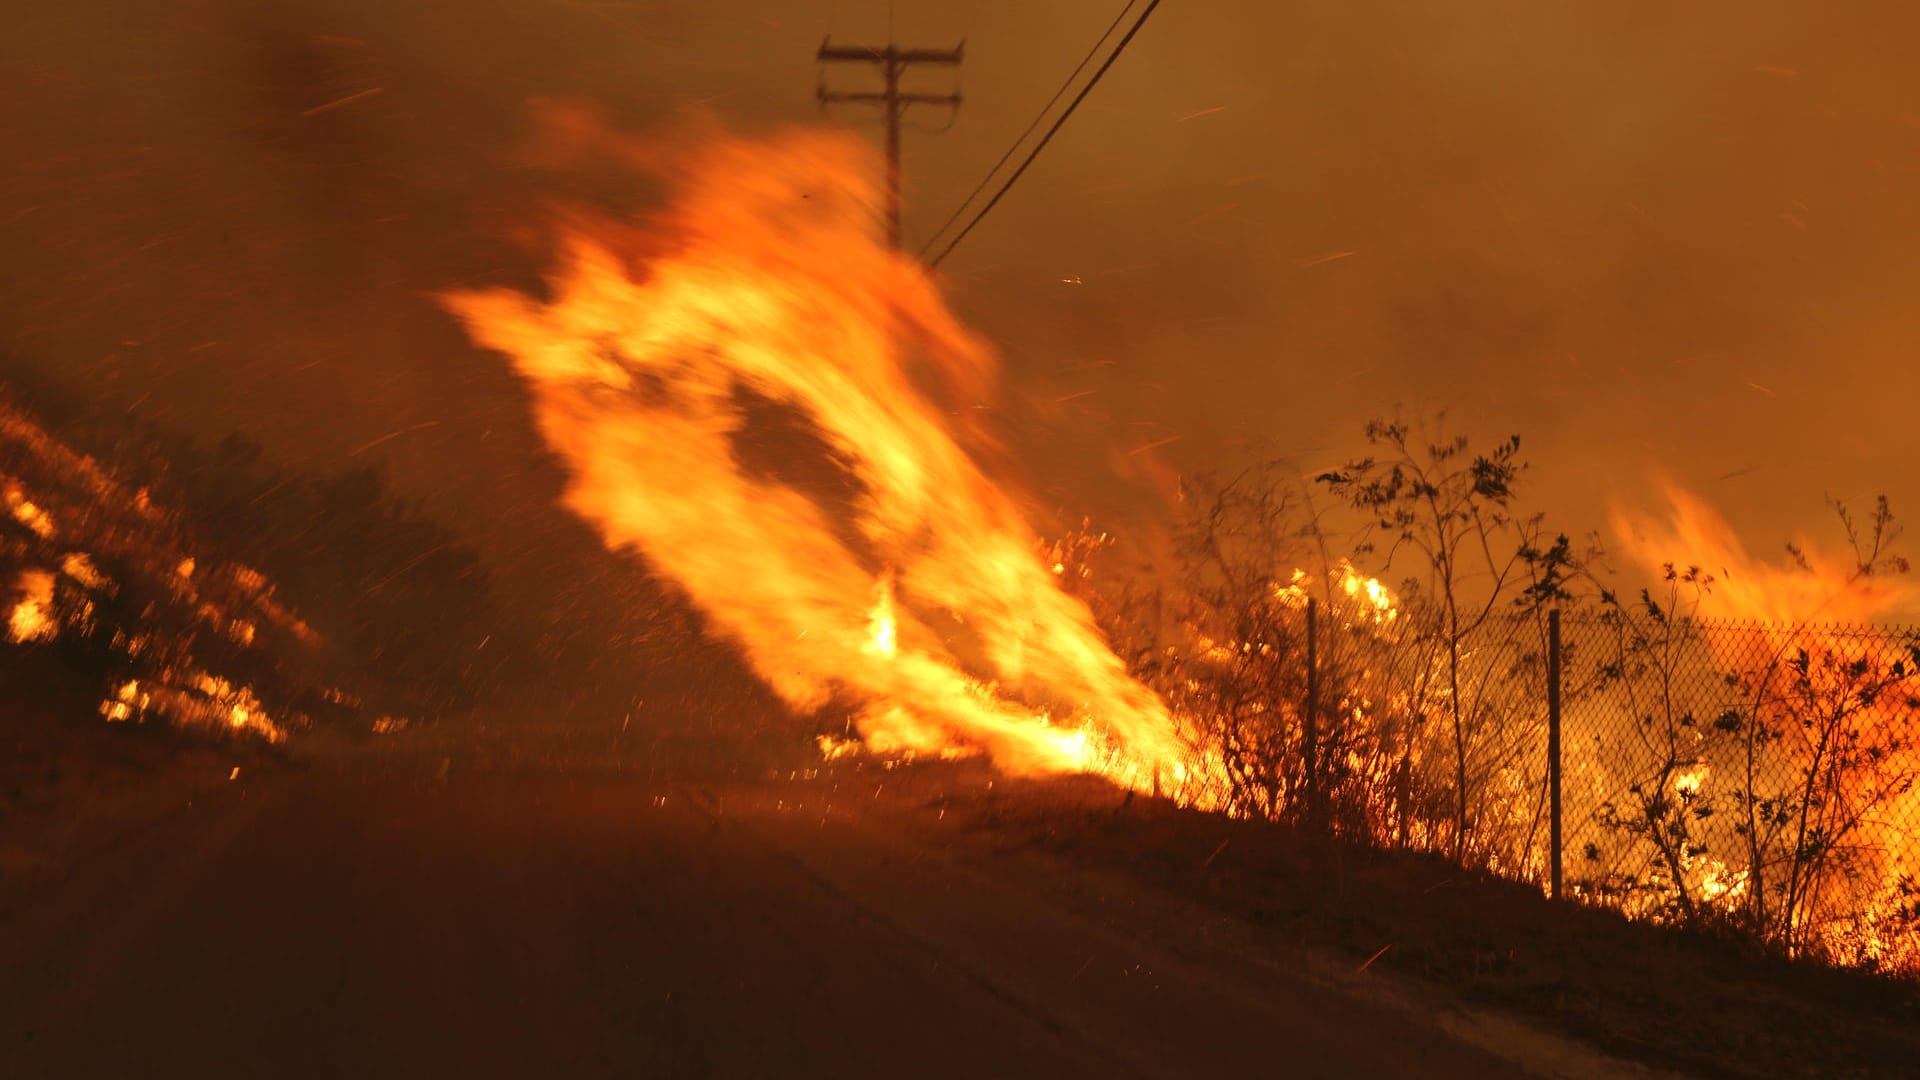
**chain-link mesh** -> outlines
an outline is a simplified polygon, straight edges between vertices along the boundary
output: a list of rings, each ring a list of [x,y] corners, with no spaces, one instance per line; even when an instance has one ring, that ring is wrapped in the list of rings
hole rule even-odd
[[[1319,716],[1330,732],[1322,737],[1317,772],[1328,789],[1330,824],[1338,833],[1378,845],[1432,850],[1524,880],[1545,880],[1548,850],[1545,772],[1547,620],[1436,611],[1424,617],[1397,609],[1392,619],[1337,598],[1317,612]]]
[[[1643,917],[1734,925],[1799,953],[1894,970],[1920,968],[1920,632],[1892,628],[1738,625],[1614,610],[1561,621],[1563,873],[1568,894]],[[1422,626],[1367,623],[1336,602],[1315,619],[1321,723],[1319,766],[1338,832],[1378,845],[1433,849],[1501,874],[1545,884],[1554,858],[1548,824],[1548,618],[1499,615],[1456,625],[1440,612]]]
[[[1574,893],[1639,915],[1729,922],[1800,952],[1903,971],[1920,966],[1920,894],[1914,885],[1920,866],[1920,634],[1905,629],[1727,624],[1623,612],[1564,620],[1563,751],[1566,879]]]
[[[1221,767],[1194,771],[1220,780],[1198,800],[1239,815],[1307,822],[1368,846],[1427,850],[1547,889],[1559,865],[1563,894],[1642,918],[1711,923],[1749,933],[1800,956],[1920,974],[1920,631],[1892,627],[1738,624],[1682,617],[1678,605],[1608,603],[1557,618],[1546,611],[1452,609],[1432,597],[1395,598],[1345,566],[1327,579],[1223,593],[1209,620],[1190,619],[1197,646],[1140,649],[1133,669],[1155,687]],[[1561,844],[1552,844],[1549,678],[1559,660]]]

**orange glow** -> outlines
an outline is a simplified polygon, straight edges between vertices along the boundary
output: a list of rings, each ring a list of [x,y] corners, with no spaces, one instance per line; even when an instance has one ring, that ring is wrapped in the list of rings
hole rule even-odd
[[[55,531],[54,524],[49,514],[32,500],[18,483],[8,482],[0,493],[3,497],[8,513],[19,523],[44,540],[52,539]],[[8,434],[0,428],[0,434]]]
[[[1367,624],[1390,624],[1399,618],[1400,612],[1392,591],[1379,580],[1365,575],[1344,558],[1336,561],[1328,576],[1328,582],[1348,599],[1347,616]],[[1287,585],[1275,585],[1274,595],[1279,602],[1291,608],[1304,608],[1319,588],[1307,570],[1295,569]]]
[[[1846,627],[1886,621],[1912,612],[1919,598],[1907,578],[1861,567],[1871,550],[1856,551],[1799,540],[1793,554],[1772,562],[1750,554],[1718,511],[1697,496],[1670,484],[1665,485],[1666,515],[1658,517],[1612,508],[1612,523],[1620,547],[1649,573],[1664,574],[1667,563],[1682,573],[1695,566],[1713,579],[1699,599],[1699,615],[1774,628],[1778,636],[1771,668],[1761,665],[1764,692],[1746,691],[1762,698],[1780,693],[1774,685],[1791,682],[1791,656],[1833,657],[1865,663],[1859,644],[1847,636]],[[1905,823],[1920,821],[1920,788],[1896,786],[1858,826],[1862,861],[1877,859],[1872,895],[1839,900],[1837,909],[1864,913],[1831,927],[1819,921],[1819,904],[1796,916],[1795,934],[1828,938],[1838,954],[1900,968],[1920,957],[1920,942],[1894,915],[1906,901],[1901,882],[1920,875],[1920,838],[1905,830]],[[1836,718],[1838,738],[1844,745],[1875,731],[1896,731],[1914,722],[1903,694],[1863,695],[1848,692],[1846,676],[1814,662],[1801,677]],[[1736,908],[1748,895],[1747,871],[1730,869],[1717,859],[1701,858],[1689,867],[1701,874],[1700,895]],[[1780,746],[1799,769],[1814,769],[1833,752],[1798,724],[1781,724]],[[1920,775],[1920,749],[1898,738],[1888,741],[1884,758],[1874,758],[1873,777]],[[1674,777],[1675,792],[1691,799],[1717,782],[1703,761]],[[1836,782],[1833,797],[1851,799],[1867,795],[1876,780],[1850,778]],[[1754,670],[1754,659],[1722,656],[1720,665],[1729,671]],[[1857,535],[1856,543],[1870,550],[1871,535]],[[1859,529],[1872,530],[1871,521],[1855,521]],[[1724,782],[1738,787],[1737,775]]]
[[[32,466],[39,477],[31,493],[22,477],[0,473],[0,505],[31,534],[26,557],[39,565],[22,570],[12,588],[17,597],[6,612],[6,635],[12,642],[45,641],[96,630],[97,603],[120,593],[122,584],[102,571],[101,564],[119,566],[132,583],[154,583],[168,596],[154,598],[154,605],[170,604],[190,629],[163,621],[117,628],[111,646],[140,661],[141,678],[126,680],[98,709],[108,722],[143,722],[150,713],[180,726],[242,732],[278,743],[286,738],[285,720],[268,715],[251,688],[214,675],[200,665],[192,630],[204,626],[244,648],[254,647],[261,626],[274,625],[306,644],[317,643],[316,634],[274,598],[274,584],[252,569],[217,563],[211,573],[199,571],[174,519],[155,506],[144,489],[130,489],[92,458],[77,453],[5,399],[0,397],[0,447]]]
[[[869,617],[871,650],[880,656],[891,657],[897,653],[897,634],[894,610],[894,587],[890,572],[876,586],[877,596]]]
[[[1609,511],[1613,530],[1622,553],[1649,574],[1660,575],[1666,563],[1681,571],[1696,566],[1714,579],[1701,605],[1701,614],[1717,618],[1758,621],[1771,624],[1824,623],[1863,623],[1886,618],[1914,606],[1917,596],[1905,580],[1859,573],[1851,552],[1835,553],[1830,546],[1803,540],[1795,545],[1804,557],[1805,567],[1786,557],[1771,561],[1752,555],[1722,516],[1705,500],[1669,482],[1661,486],[1666,505],[1661,515],[1633,512],[1617,504]]]
[[[564,227],[547,301],[500,289],[444,297],[478,342],[507,355],[533,392],[538,425],[572,470],[567,504],[597,526],[609,547],[638,549],[741,648],[760,676],[797,709],[818,709],[843,690],[868,703],[855,720],[868,741],[923,753],[984,751],[1011,771],[1100,771],[1142,788],[1181,774],[1182,749],[1164,704],[1126,673],[1083,604],[1060,589],[1019,506],[976,462],[967,433],[923,387],[952,387],[963,410],[986,395],[997,363],[986,345],[957,322],[922,268],[886,246],[878,234],[879,177],[868,150],[846,135],[799,132],[764,141],[722,139],[665,166],[676,194],[637,252],[619,228]],[[808,420],[860,488],[851,514],[832,514],[797,487],[743,466],[734,438],[748,422],[738,395],[746,391]]]
[[[54,574],[44,571],[28,570],[21,573],[16,587],[23,596],[10,611],[8,623],[9,635],[14,642],[48,640],[56,636],[59,628],[52,611],[54,588]]]

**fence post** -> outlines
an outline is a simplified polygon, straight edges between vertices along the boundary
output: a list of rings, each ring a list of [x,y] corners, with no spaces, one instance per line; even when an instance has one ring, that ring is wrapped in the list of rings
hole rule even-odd
[[[1548,743],[1547,747],[1550,827],[1550,895],[1556,900],[1561,897],[1563,883],[1561,741],[1562,708],[1561,695],[1562,669],[1561,612],[1557,607],[1549,611],[1548,671]]]
[[[1318,720],[1319,680],[1317,658],[1318,605],[1316,599],[1309,596],[1306,609],[1307,648],[1306,652],[1307,682],[1303,727],[1304,755],[1304,777],[1307,817],[1310,828],[1318,829],[1322,825],[1318,749]]]

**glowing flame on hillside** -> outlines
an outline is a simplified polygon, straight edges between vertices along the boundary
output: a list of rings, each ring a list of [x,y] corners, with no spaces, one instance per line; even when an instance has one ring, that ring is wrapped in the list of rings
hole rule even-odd
[[[870,741],[917,751],[985,749],[1002,768],[1030,771],[1100,770],[1137,787],[1180,778],[1182,752],[1165,705],[1126,673],[1081,602],[1064,593],[1034,549],[1034,534],[1014,500],[988,477],[962,441],[975,440],[926,389],[942,386],[963,410],[984,398],[996,366],[988,347],[957,322],[920,266],[883,245],[872,208],[881,204],[871,153],[846,135],[800,132],[762,142],[722,139],[662,165],[675,195],[637,244],[620,227],[564,227],[547,301],[501,289],[445,297],[477,342],[506,354],[533,390],[538,425],[573,473],[566,500],[616,548],[636,548],[689,595],[786,701],[814,710],[844,692],[866,703],[856,722]],[[745,463],[737,440],[750,422],[743,395],[773,404],[809,424],[857,489],[850,512],[828,512],[810,493]]]
[[[9,636],[15,642],[48,640],[56,635],[59,627],[52,614],[54,595],[54,574],[44,571],[28,570],[21,573],[17,586],[20,598],[11,609],[8,620]]]
[[[1336,561],[1326,578],[1335,596],[1346,597],[1344,607],[1347,618],[1361,623],[1382,625],[1391,624],[1399,618],[1400,612],[1397,601],[1390,589],[1378,579],[1367,576],[1345,559]],[[1286,585],[1275,585],[1274,598],[1287,607],[1303,609],[1318,592],[1320,584],[1306,569],[1295,569]]]
[[[1658,575],[1668,563],[1681,570],[1696,566],[1715,579],[1702,602],[1702,613],[1717,618],[1758,621],[1771,624],[1826,623],[1866,623],[1912,608],[1917,596],[1909,583],[1881,575],[1862,574],[1853,552],[1835,553],[1831,546],[1804,540],[1795,545],[1805,565],[1787,558],[1768,561],[1749,552],[1732,527],[1707,501],[1671,483],[1661,486],[1666,506],[1658,513],[1636,512],[1615,504],[1610,513],[1613,530],[1623,552],[1648,573]]]
[[[1795,940],[1824,940],[1837,954],[1898,969],[1920,960],[1920,942],[1912,930],[1913,883],[1920,878],[1920,750],[1912,671],[1914,658],[1879,656],[1850,629],[1913,611],[1916,595],[1909,581],[1886,571],[1907,569],[1881,549],[1898,532],[1849,520],[1851,550],[1799,540],[1788,558],[1771,562],[1751,555],[1725,520],[1705,500],[1668,484],[1664,517],[1613,509],[1614,532],[1626,552],[1652,574],[1697,567],[1713,579],[1699,598],[1701,615],[1770,629],[1770,655],[1758,659],[1723,649],[1716,662],[1745,680],[1729,699],[1753,717],[1775,716],[1767,744],[1789,761],[1804,783],[1804,806],[1825,813],[1815,846],[1793,845],[1779,862],[1790,862],[1830,841],[1846,844],[1857,878],[1819,883],[1792,915]],[[1732,870],[1719,859],[1702,857],[1692,861],[1703,898],[1733,907],[1778,902],[1775,896],[1752,896],[1748,869]],[[1723,778],[1703,760],[1674,776],[1675,793],[1696,801],[1717,783],[1737,794],[1744,781],[1737,771]],[[1841,821],[1846,833],[1832,836],[1831,820]],[[1770,865],[1775,893],[1781,869]]]
[[[98,708],[109,722],[144,722],[150,715],[180,726],[244,733],[277,743],[286,739],[286,718],[270,716],[251,687],[211,673],[199,658],[203,630],[244,649],[253,646],[261,626],[272,626],[304,645],[317,644],[317,634],[275,598],[275,586],[256,570],[225,563],[199,574],[179,522],[155,506],[144,489],[132,489],[99,462],[72,449],[0,395],[0,451],[7,471],[0,471],[0,570],[10,571],[11,587],[0,583],[0,596],[7,596],[5,644],[54,644],[67,637],[95,636],[142,676],[124,681]],[[122,594],[122,574],[145,597],[138,607],[106,617],[100,607]],[[114,576],[103,571],[102,564],[119,567]]]

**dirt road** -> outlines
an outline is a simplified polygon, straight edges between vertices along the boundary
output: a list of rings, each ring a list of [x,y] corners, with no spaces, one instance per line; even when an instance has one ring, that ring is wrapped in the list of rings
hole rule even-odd
[[[630,777],[485,773],[428,780],[303,774],[244,779],[136,835],[20,904],[0,924],[0,1076],[233,1076],[1058,1077],[1077,1076],[1494,1077],[1520,1074],[1483,1053],[1269,967],[1161,944],[1150,923],[1161,916],[1090,880],[1052,879],[1043,891],[930,849],[857,798],[840,807],[818,787],[700,788]],[[1087,895],[1091,908],[1058,903],[1061,894]]]

